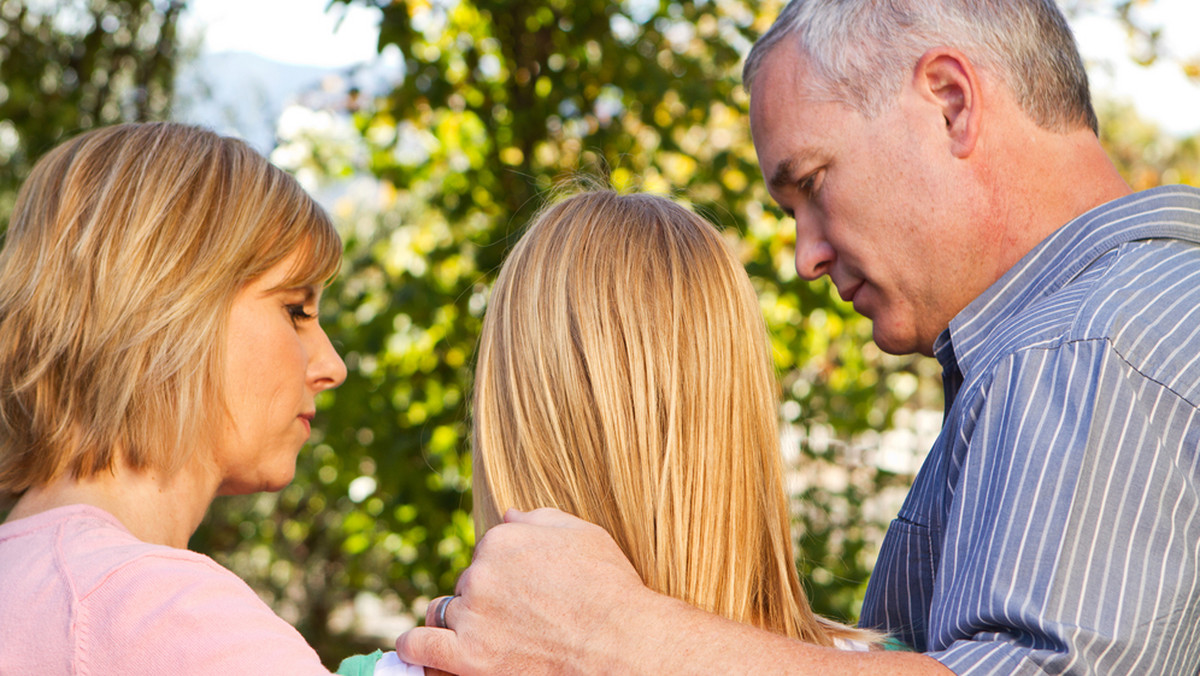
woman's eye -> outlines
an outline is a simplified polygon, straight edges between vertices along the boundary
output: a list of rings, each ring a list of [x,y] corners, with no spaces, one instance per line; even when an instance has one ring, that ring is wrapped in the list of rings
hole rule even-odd
[[[307,312],[304,305],[296,304],[289,304],[286,307],[290,317],[295,322],[314,319],[317,314]]]

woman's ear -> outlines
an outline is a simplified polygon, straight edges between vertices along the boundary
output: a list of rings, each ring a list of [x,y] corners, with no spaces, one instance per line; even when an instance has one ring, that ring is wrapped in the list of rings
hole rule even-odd
[[[913,84],[920,96],[934,105],[943,118],[951,152],[959,159],[965,158],[973,152],[980,132],[983,100],[980,80],[973,66],[964,54],[955,49],[938,47],[927,51],[915,65]]]

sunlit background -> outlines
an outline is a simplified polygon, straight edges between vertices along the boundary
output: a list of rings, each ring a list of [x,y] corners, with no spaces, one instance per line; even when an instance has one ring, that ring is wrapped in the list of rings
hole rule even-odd
[[[471,0],[124,0],[0,0],[0,224],[31,161],[64,137],[93,126],[131,119],[177,118],[243,137],[301,180],[331,210],[346,241],[347,261],[321,312],[351,371],[345,385],[323,398],[312,445],[302,453],[295,482],[281,493],[219,500],[191,544],[244,577],[283,617],[296,624],[331,667],[347,654],[389,645],[436,594],[449,592],[471,554],[468,413],[474,347],[494,270],[548,190],[577,172],[601,177],[617,186],[669,193],[693,206],[721,227],[753,278],[772,339],[783,393],[781,449],[790,462],[801,570],[817,611],[853,621],[880,539],[942,421],[937,364],[923,358],[885,356],[870,342],[870,327],[822,283],[806,284],[795,278],[791,225],[766,199],[748,135],[745,94],[738,82],[739,59],[780,10],[779,0],[541,0],[534,2]],[[1124,175],[1137,189],[1174,181],[1200,185],[1200,42],[1200,3],[1190,0],[1077,0],[1065,3],[1092,75],[1104,141]]]
[[[398,51],[381,57],[377,50],[381,12],[373,7],[333,5],[327,0],[191,0],[181,24],[186,37],[199,41],[202,57],[189,74],[212,84],[227,98],[202,103],[203,111],[186,110],[182,116],[225,126],[226,131],[249,137],[264,134],[285,104],[319,84],[320,74],[339,74],[363,65],[383,64],[382,72],[395,71]],[[1200,132],[1200,86],[1188,78],[1179,61],[1200,56],[1200,44],[1195,37],[1200,29],[1200,3],[1193,0],[1158,0],[1128,4],[1140,24],[1160,31],[1156,50],[1144,36],[1131,34],[1120,18],[1119,2],[1065,2],[1064,6],[1077,12],[1072,22],[1083,54],[1088,61],[1093,87],[1098,94],[1133,103],[1139,115],[1158,124],[1165,133],[1186,137]],[[279,65],[279,72],[296,72],[302,76],[280,82],[269,68],[263,75],[243,72],[236,64],[260,59]],[[269,105],[251,113],[245,95],[267,97]],[[223,116],[222,106],[239,116],[233,123]],[[206,65],[215,61],[219,65],[205,70]]]

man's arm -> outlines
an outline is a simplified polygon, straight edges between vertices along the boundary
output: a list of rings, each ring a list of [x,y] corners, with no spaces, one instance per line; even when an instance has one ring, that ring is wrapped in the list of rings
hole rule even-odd
[[[420,626],[397,639],[397,650],[404,660],[462,674],[527,673],[711,673],[729,672],[875,674],[951,674],[937,662],[920,654],[895,652],[848,652],[811,645],[716,616],[647,589],[615,543],[603,529],[555,510],[543,509],[528,513],[509,511],[505,524],[490,530],[477,546],[474,562],[458,581],[458,597],[446,609],[447,630]]]

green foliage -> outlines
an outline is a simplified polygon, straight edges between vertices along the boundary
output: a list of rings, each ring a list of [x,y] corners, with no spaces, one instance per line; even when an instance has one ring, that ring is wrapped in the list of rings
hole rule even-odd
[[[1131,104],[1107,100],[1097,101],[1097,111],[1101,124],[1101,141],[1120,172],[1136,191],[1161,185],[1178,183],[1200,186],[1200,137],[1177,139],[1165,134],[1155,125],[1139,118]]]
[[[1090,14],[1106,15],[1115,19],[1123,29],[1126,37],[1125,53],[1128,59],[1141,66],[1149,66],[1164,61],[1180,68],[1183,74],[1195,84],[1200,84],[1200,53],[1182,54],[1173,52],[1166,46],[1163,38],[1164,26],[1150,21],[1144,12],[1155,5],[1155,0],[1059,0],[1069,19]],[[1177,27],[1182,33],[1183,27]]]
[[[312,444],[299,458],[296,481],[281,493],[219,500],[192,543],[242,576],[303,632],[328,664],[394,638],[364,636],[351,611],[369,593],[393,613],[422,612],[425,599],[449,591],[470,558],[474,535],[470,522],[469,397],[476,342],[493,274],[528,220],[555,189],[583,174],[629,189],[668,193],[689,203],[723,229],[751,275],[771,334],[784,397],[785,453],[793,459],[800,565],[816,610],[837,618],[853,618],[882,533],[912,477],[913,464],[885,459],[878,433],[919,410],[940,409],[935,366],[930,360],[888,357],[870,343],[870,327],[822,283],[808,284],[795,278],[793,224],[772,208],[755,164],[738,70],[741,56],[777,13],[782,0],[545,0],[401,0],[384,4],[379,48],[395,45],[404,56],[403,80],[388,96],[359,106],[335,138],[296,138],[292,166],[334,182],[365,172],[376,178],[365,205],[337,209],[348,252],[344,273],[326,295],[325,322],[350,367],[346,385],[322,398]],[[13,192],[35,157],[71,132],[124,119],[159,119],[169,110],[178,46],[174,28],[183,3],[164,0],[45,0],[39,13],[20,0],[0,0],[0,218],[6,219]],[[1165,141],[1125,109],[1101,110],[1106,141],[1126,176],[1139,187],[1161,181],[1197,182],[1197,141]],[[1112,2],[1083,0],[1079,12]]]
[[[667,193],[687,202],[722,227],[753,279],[772,338],[784,397],[781,415],[791,425],[783,450],[795,459],[794,488],[802,571],[817,611],[840,619],[854,619],[879,542],[915,471],[916,457],[887,461],[877,433],[915,410],[941,410],[936,365],[930,360],[884,356],[871,342],[870,324],[837,299],[828,283],[807,284],[795,278],[793,224],[771,207],[756,166],[739,74],[740,58],[778,10],[780,3],[733,0],[662,2],[405,0],[384,6],[379,47],[397,46],[404,57],[404,78],[388,96],[357,106],[351,120],[358,148],[308,138],[287,151],[294,165],[335,177],[365,170],[378,179],[368,207],[336,210],[346,238],[347,265],[329,294],[330,331],[350,365],[350,379],[322,402],[323,437],[301,460],[296,482],[282,494],[218,503],[204,546],[271,598],[331,663],[365,646],[348,641],[356,629],[336,620],[363,590],[380,597],[394,610],[422,613],[425,599],[451,591],[471,552],[468,401],[476,342],[494,273],[532,215],[560,187],[587,176],[621,188]]]
[[[174,90],[174,79],[180,48],[176,32],[177,21],[187,2],[180,0],[49,0],[33,3],[22,0],[0,0],[0,228],[6,225],[16,191],[38,157],[65,138],[94,127],[121,122],[164,119],[170,111]]]
[[[888,385],[890,374],[915,369],[913,360],[888,358],[869,348],[870,326],[834,297],[829,285],[796,282],[793,226],[768,205],[749,138],[746,95],[740,86],[740,58],[779,6],[735,1],[618,4],[610,2],[480,2],[395,2],[385,8],[379,46],[397,45],[405,58],[405,79],[391,94],[357,111],[352,121],[363,140],[363,162],[382,185],[378,212],[336,213],[346,234],[347,266],[330,293],[331,332],[347,358],[351,377],[323,402],[324,435],[313,453],[304,453],[296,482],[280,496],[221,502],[203,535],[205,549],[220,552],[248,534],[260,536],[220,558],[287,609],[330,664],[353,648],[326,633],[330,618],[362,589],[420,613],[424,599],[449,591],[468,562],[473,541],[470,523],[468,413],[472,363],[489,284],[504,256],[548,194],[582,174],[621,187],[668,193],[689,202],[723,228],[750,272],[770,327],[791,419],[804,431],[831,428],[839,443],[816,450],[797,440],[801,474],[817,463],[846,465],[848,442],[860,431],[888,425],[899,400]],[[798,530],[806,553],[805,572],[821,571],[812,587],[819,611],[852,618],[881,528],[863,526],[864,496],[907,481],[859,462],[852,482],[839,492],[817,487],[802,496],[808,508]],[[369,498],[351,499],[355,485],[374,487]],[[288,536],[288,525],[314,522],[318,525]],[[331,153],[316,147],[310,154],[315,165]],[[263,575],[277,565],[290,574]]]

